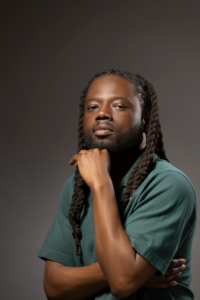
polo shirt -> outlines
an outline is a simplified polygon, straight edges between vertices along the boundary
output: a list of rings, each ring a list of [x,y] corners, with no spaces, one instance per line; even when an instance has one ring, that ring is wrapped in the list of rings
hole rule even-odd
[[[136,252],[157,268],[160,276],[164,275],[170,263],[173,258],[186,258],[186,268],[176,280],[178,284],[173,287],[162,289],[145,288],[141,287],[138,291],[125,298],[135,300],[161,300],[170,300],[174,299],[185,300],[194,299],[194,295],[190,288],[191,278],[191,251],[197,218],[197,205],[195,191],[190,181],[186,175],[178,169],[166,161],[158,158],[154,153],[150,172],[146,178],[131,197],[122,217],[122,224]],[[95,240],[93,216],[93,205],[91,192],[88,193],[81,215],[81,224],[82,238],[80,242],[80,256],[76,256],[75,241],[72,235],[72,229],[69,221],[68,214],[72,198],[75,174],[73,174],[65,183],[61,192],[58,208],[51,226],[38,256],[44,260],[48,259],[70,267],[77,267],[90,265],[98,261],[95,249]],[[117,203],[119,207],[130,174],[137,163],[143,156],[143,152],[141,154],[118,185],[114,185]],[[112,300],[117,299],[111,294],[109,286],[95,295],[92,299],[99,300]]]

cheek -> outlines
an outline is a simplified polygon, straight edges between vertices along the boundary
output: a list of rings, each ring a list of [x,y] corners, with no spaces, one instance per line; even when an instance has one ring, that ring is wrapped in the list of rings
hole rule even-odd
[[[137,114],[132,115],[128,114],[121,116],[123,117],[118,118],[118,123],[119,127],[118,127],[122,133],[125,133],[133,129],[134,129],[134,127],[139,125],[140,123],[141,125],[141,116],[139,113]]]
[[[87,116],[87,119],[84,115],[83,120],[83,128],[85,136],[87,136],[89,133],[90,135],[90,133],[92,129],[92,125],[89,118]]]

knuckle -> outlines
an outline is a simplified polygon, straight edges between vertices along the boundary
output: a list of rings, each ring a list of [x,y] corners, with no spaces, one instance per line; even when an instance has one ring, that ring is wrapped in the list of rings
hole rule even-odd
[[[176,267],[178,263],[178,260],[177,259],[173,259],[172,261],[173,263],[173,267]]]
[[[176,265],[176,261],[174,259],[172,262],[172,267],[174,268]]]
[[[79,154],[83,154],[87,152],[87,150],[81,150],[80,149]]]
[[[181,267],[181,270],[183,270],[187,267],[186,266],[184,263]]]

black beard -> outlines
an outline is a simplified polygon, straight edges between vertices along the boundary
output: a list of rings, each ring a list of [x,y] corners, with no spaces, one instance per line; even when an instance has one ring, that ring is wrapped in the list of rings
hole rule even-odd
[[[107,141],[105,136],[100,136],[98,137],[98,141],[93,141],[92,138],[92,134],[90,135],[89,140],[85,140],[85,146],[87,150],[98,148],[101,150],[103,149],[107,149],[111,157],[112,156],[118,156],[129,155],[133,153],[141,143],[143,139],[143,130],[141,122],[140,124],[135,125],[135,127],[127,132],[122,138],[119,138],[119,136],[115,130],[114,133],[115,139],[111,141]]]

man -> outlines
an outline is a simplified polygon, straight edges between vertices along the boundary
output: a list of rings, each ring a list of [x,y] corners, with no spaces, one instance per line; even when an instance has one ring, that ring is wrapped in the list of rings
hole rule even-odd
[[[68,179],[63,188],[60,199],[59,206],[52,225],[38,256],[46,260],[44,279],[45,291],[48,299],[86,299],[90,297],[94,299],[112,299],[128,297],[127,299],[194,299],[194,295],[190,289],[191,275],[191,249],[196,223],[196,199],[193,187],[187,176],[169,163],[164,148],[158,112],[158,106],[156,93],[152,85],[141,76],[120,69],[111,69],[95,75],[83,91],[81,97],[78,137],[78,153],[72,157],[69,164],[76,166],[75,174]],[[183,256],[186,260],[176,258]],[[177,281],[172,280],[178,276]]]

